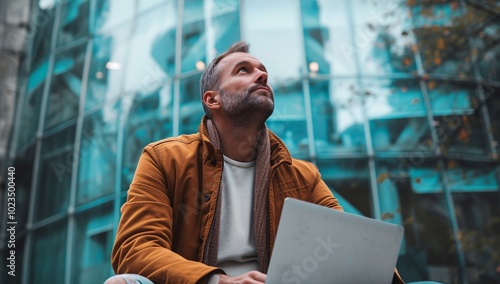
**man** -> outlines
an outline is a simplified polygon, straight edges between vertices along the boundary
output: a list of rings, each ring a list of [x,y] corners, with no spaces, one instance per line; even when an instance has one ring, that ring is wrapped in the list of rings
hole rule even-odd
[[[129,190],[127,202],[122,206],[122,214],[112,254],[112,263],[116,272],[139,274],[156,283],[264,283],[285,197],[291,197],[315,203],[338,210],[343,209],[322,180],[316,167],[308,162],[293,159],[282,141],[266,128],[265,122],[274,110],[274,93],[268,82],[268,75],[265,67],[259,60],[248,53],[248,43],[238,42],[217,58],[207,68],[201,77],[201,93],[203,106],[206,114],[203,118],[198,133],[165,139],[146,146],[139,161],[135,175]]]

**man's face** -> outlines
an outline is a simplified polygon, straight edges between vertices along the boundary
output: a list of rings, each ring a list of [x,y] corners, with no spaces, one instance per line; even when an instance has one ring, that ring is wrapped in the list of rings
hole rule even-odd
[[[271,115],[274,109],[274,94],[272,89],[268,84],[268,75],[265,66],[256,58],[246,53],[239,52],[228,55],[220,61],[218,67],[220,71],[219,86],[222,110],[231,118],[238,120],[252,118],[263,118],[264,121]]]

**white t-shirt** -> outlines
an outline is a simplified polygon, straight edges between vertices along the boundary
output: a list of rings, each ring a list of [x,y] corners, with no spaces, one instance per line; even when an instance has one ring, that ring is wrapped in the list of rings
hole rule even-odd
[[[222,196],[220,228],[217,266],[221,267],[229,276],[237,276],[252,270],[258,270],[257,249],[256,250],[253,216],[254,194],[255,161],[251,162],[239,162],[224,156],[224,166],[222,180]]]

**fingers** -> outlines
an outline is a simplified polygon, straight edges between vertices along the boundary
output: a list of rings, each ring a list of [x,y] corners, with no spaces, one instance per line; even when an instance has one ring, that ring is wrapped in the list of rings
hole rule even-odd
[[[235,277],[231,277],[226,275],[220,275],[219,284],[237,284],[235,283],[242,284],[260,284],[265,283],[266,278],[266,274],[264,274],[258,271],[251,271],[244,274]]]

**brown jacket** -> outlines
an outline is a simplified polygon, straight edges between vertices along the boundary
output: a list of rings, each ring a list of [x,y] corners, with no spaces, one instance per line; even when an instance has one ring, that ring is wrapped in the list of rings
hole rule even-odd
[[[222,153],[214,148],[209,140],[204,119],[199,128],[199,133],[160,140],[145,147],[138,164],[134,178],[128,192],[128,199],[121,209],[122,213],[112,253],[112,264],[116,273],[134,273],[143,275],[156,283],[205,283],[211,273],[215,272],[224,273],[220,269],[202,263],[207,240],[214,217],[222,174]],[[339,210],[343,209],[322,179],[316,167],[311,163],[294,159],[290,155],[284,144],[277,136],[270,132],[271,156],[269,192],[269,246],[271,252],[273,247],[284,199],[290,197],[308,201]]]

